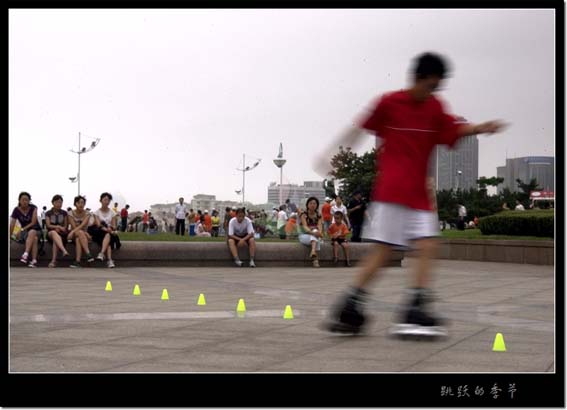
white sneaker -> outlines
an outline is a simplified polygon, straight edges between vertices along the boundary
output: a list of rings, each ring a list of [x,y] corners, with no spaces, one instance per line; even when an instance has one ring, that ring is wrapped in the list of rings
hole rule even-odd
[[[107,263],[107,267],[110,268],[114,268],[115,266],[115,265],[113,261],[114,260],[109,259]]]
[[[253,268],[256,267],[256,266],[253,260],[250,260],[249,266]]]
[[[104,261],[104,257],[103,253],[99,253],[96,258],[97,260]]]
[[[242,267],[243,263],[241,260],[235,260],[234,262],[237,267]]]

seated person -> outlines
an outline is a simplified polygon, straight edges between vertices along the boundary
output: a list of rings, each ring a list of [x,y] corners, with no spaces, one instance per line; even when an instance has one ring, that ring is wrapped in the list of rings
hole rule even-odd
[[[253,226],[251,220],[247,217],[245,217],[245,208],[240,208],[236,210],[236,216],[231,219],[228,225],[228,233],[227,240],[230,251],[234,259],[236,266],[241,267],[244,263],[239,259],[237,247],[245,246],[249,246],[250,260],[249,267],[256,267],[254,260],[255,252],[255,243]]]
[[[342,247],[345,258],[345,266],[351,266],[349,258],[349,249],[347,240],[345,236],[349,233],[349,229],[343,221],[344,216],[341,211],[335,211],[334,216],[334,221],[329,228],[328,231],[333,247],[334,263],[338,265],[338,250],[339,246]]]
[[[289,218],[286,224],[285,228],[286,238],[289,239],[297,233],[297,213],[292,213]]]
[[[10,222],[10,236],[16,241],[25,245],[25,250],[19,261],[32,268],[37,267],[38,244],[38,240],[42,234],[41,227],[38,222],[37,207],[30,203],[31,197],[29,193],[25,192],[19,193],[18,206],[12,211]],[[28,261],[30,251],[32,256],[32,260]],[[19,229],[16,228],[19,222]]]
[[[60,250],[65,258],[69,254],[65,247],[67,240],[69,222],[68,219],[68,215],[66,211],[62,209],[63,199],[61,195],[55,195],[52,199],[53,208],[46,213],[47,239],[52,245],[52,257],[51,261],[48,265],[49,268],[54,268],[56,265],[57,251]]]
[[[71,230],[68,235],[68,239],[71,241],[75,240],[75,261],[70,264],[70,268],[79,268],[82,254],[83,251],[86,255],[88,264],[94,261],[94,258],[91,254],[87,243],[92,239],[87,230],[91,217],[91,213],[85,210],[86,198],[79,195],[74,198],[74,204],[76,208],[69,213],[69,222],[71,226]]]
[[[205,223],[205,216],[201,215],[195,227],[195,232],[196,236],[205,237],[211,237],[211,234],[206,230]]]

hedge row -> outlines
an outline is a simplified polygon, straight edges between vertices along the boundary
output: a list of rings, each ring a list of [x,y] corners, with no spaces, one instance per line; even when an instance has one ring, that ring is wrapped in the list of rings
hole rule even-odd
[[[554,214],[553,210],[530,210],[526,211],[509,211],[486,217],[479,219],[479,227],[482,233],[486,235],[502,235],[521,236],[554,237]]]

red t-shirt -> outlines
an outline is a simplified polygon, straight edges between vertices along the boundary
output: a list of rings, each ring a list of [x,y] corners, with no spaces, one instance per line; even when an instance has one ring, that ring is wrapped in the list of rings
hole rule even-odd
[[[433,96],[422,102],[416,101],[406,89],[384,95],[378,102],[370,114],[360,120],[358,126],[373,132],[383,139],[383,145],[377,153],[377,172],[371,197],[371,201],[391,202],[404,205],[414,209],[433,210],[427,193],[426,179],[430,154],[436,144],[446,144],[452,147],[459,138],[457,131],[460,125],[456,118],[446,113],[440,100]]]
[[[330,203],[326,202],[323,205],[321,211],[322,216],[324,221],[332,221],[331,208],[332,208]]]
[[[341,238],[344,238],[349,232],[349,230],[346,224],[342,223],[339,225],[336,223],[332,223],[328,229],[328,233],[332,236],[338,233],[341,234],[337,237]]]

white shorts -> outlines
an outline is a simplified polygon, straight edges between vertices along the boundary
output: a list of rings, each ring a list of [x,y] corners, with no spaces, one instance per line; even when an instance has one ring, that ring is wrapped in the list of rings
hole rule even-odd
[[[404,247],[409,247],[409,241],[429,237],[434,237],[439,235],[439,225],[437,211],[419,210],[398,204],[383,202],[371,202],[367,209],[369,217],[365,220],[362,231],[361,237],[367,240],[381,242]]]

